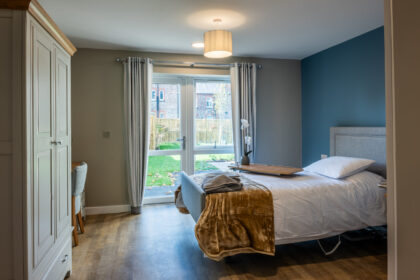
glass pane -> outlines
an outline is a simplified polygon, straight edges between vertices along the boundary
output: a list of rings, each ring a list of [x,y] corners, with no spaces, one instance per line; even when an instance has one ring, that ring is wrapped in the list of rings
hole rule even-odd
[[[180,91],[181,87],[180,84],[175,84],[153,83],[152,87],[150,115],[150,143],[149,150],[180,150],[180,142],[176,140],[181,137],[180,130]]]
[[[176,184],[179,174],[181,170],[181,160],[180,155],[170,155],[166,156],[149,156],[148,161],[148,169],[146,185],[145,193],[145,197],[149,197],[164,196],[173,195],[176,188]]]
[[[228,166],[234,164],[234,155],[232,154],[198,154],[200,155],[195,155],[194,168],[194,172],[196,173],[200,173],[216,171],[229,171],[229,170]]]
[[[230,82],[224,81],[197,81],[195,84],[195,98],[196,102],[195,115],[195,146],[198,147],[208,146],[216,148],[220,146],[228,146],[233,145],[232,127],[231,94],[231,87]]]

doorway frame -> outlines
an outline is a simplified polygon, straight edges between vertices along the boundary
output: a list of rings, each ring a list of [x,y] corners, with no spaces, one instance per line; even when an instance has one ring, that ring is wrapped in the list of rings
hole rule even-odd
[[[395,177],[395,134],[394,103],[395,97],[394,78],[394,60],[393,62],[394,52],[393,44],[394,38],[393,29],[392,4],[393,0],[384,0],[384,36],[385,58],[385,73],[386,117],[386,126],[387,178],[388,187],[387,188],[387,236],[387,261],[388,279],[391,280],[397,279],[397,266],[398,262],[396,254],[397,250],[397,233],[396,228],[397,222],[396,207],[396,200],[395,190],[396,186]]]
[[[206,154],[227,154],[234,153],[233,142],[231,146],[223,146],[217,149],[207,147],[199,148],[195,147],[195,129],[194,120],[196,106],[195,85],[196,81],[206,81],[211,82],[224,81],[231,82],[229,75],[216,75],[194,74],[179,74],[157,73],[153,73],[152,84],[157,83],[171,83],[175,84],[178,83],[181,85],[180,94],[180,130],[180,138],[185,137],[185,147],[178,150],[152,151],[149,150],[149,156],[164,155],[180,155],[181,159],[181,171],[183,171],[190,175],[194,173],[195,155]],[[169,203],[174,201],[174,195],[168,195],[166,196],[144,197],[143,204],[150,204]]]

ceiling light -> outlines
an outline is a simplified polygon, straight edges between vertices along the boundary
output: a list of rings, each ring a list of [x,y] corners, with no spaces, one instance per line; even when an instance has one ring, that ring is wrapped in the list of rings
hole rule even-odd
[[[223,58],[228,57],[232,55],[232,32],[225,30],[212,30],[204,33],[204,56],[211,58]]]
[[[204,43],[202,42],[194,42],[193,44],[192,42],[192,47],[197,48],[204,48]]]

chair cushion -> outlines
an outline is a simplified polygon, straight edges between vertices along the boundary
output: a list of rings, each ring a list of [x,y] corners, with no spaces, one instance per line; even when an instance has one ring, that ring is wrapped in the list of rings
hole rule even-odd
[[[77,195],[79,196],[75,196],[75,214],[78,214],[80,212],[81,208],[81,195]]]
[[[73,196],[77,196],[81,194],[84,191],[87,173],[87,163],[83,162],[73,170],[72,175],[72,194]]]

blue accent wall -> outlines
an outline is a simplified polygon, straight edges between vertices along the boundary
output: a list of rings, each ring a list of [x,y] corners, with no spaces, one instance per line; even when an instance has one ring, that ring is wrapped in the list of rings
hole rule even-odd
[[[302,82],[302,164],[305,166],[320,159],[320,154],[329,154],[329,128],[333,126],[385,126],[385,79],[384,56],[384,29],[381,27],[301,60]]]

